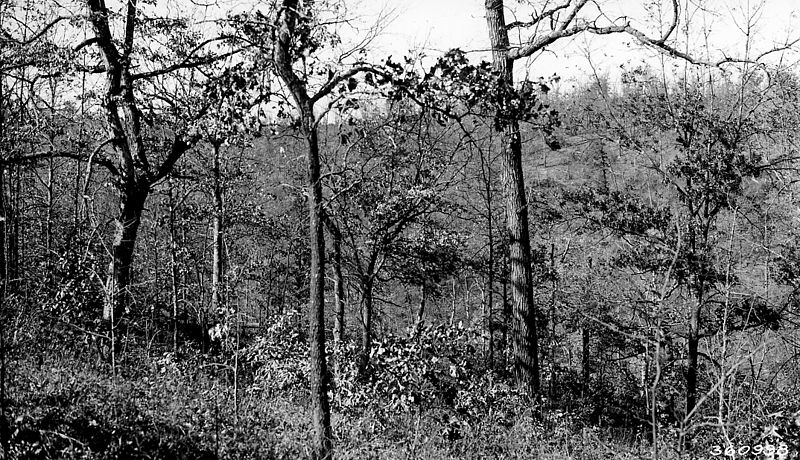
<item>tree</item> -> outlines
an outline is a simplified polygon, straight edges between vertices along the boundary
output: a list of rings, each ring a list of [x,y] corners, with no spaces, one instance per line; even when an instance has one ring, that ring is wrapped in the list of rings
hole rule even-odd
[[[252,17],[237,18],[237,22],[244,40],[260,44],[258,59],[269,65],[289,95],[284,101],[291,104],[297,113],[296,125],[306,144],[306,184],[309,221],[310,265],[309,322],[309,353],[312,408],[312,424],[314,428],[313,453],[314,458],[326,459],[332,456],[332,437],[330,421],[330,404],[328,396],[330,381],[326,357],[326,344],[324,324],[325,245],[324,236],[324,211],[319,134],[319,125],[322,118],[315,113],[315,108],[321,100],[330,96],[335,100],[341,84],[352,85],[355,76],[368,68],[358,65],[342,70],[323,65],[306,67],[307,62],[314,59],[314,53],[331,41],[336,41],[319,19],[320,13],[326,6],[323,2],[302,2],[298,0],[282,0],[272,5],[267,15],[258,10]],[[314,91],[310,89],[312,78],[322,77],[323,83]]]
[[[142,103],[140,91],[158,82],[159,78],[172,75],[184,69],[194,69],[221,59],[231,53],[216,54],[204,51],[214,39],[202,40],[187,33],[182,40],[164,40],[159,42],[174,45],[174,49],[141,46],[160,34],[174,35],[189,32],[188,20],[161,18],[157,21],[143,21],[149,12],[134,0],[125,4],[121,39],[115,39],[111,19],[117,15],[103,0],[86,0],[88,16],[94,35],[75,47],[77,51],[94,44],[103,63],[84,70],[102,73],[105,84],[102,106],[109,135],[108,139],[96,147],[98,151],[110,144],[117,157],[99,162],[111,172],[118,192],[119,212],[115,219],[115,233],[111,247],[111,260],[108,273],[106,304],[103,315],[113,328],[119,321],[127,306],[131,271],[136,240],[146,202],[153,186],[170,174],[178,159],[198,141],[199,136],[190,130],[189,123],[173,123],[172,129],[147,127],[152,120],[146,117],[143,108],[149,109],[151,116],[182,110],[162,92],[156,100],[165,101],[166,110],[152,99],[147,103]],[[182,114],[174,113],[177,120],[188,122],[203,115],[205,109],[201,106]],[[151,70],[139,70],[146,64]]]
[[[452,171],[447,168],[454,162],[462,142],[451,143],[447,138],[454,132],[453,127],[440,127],[424,109],[419,113],[406,113],[402,110],[393,109],[386,115],[373,115],[367,120],[350,120],[340,134],[347,141],[341,150],[341,156],[331,167],[329,215],[337,228],[346,249],[343,254],[343,259],[360,292],[362,333],[360,343],[359,372],[366,372],[372,350],[375,289],[393,277],[410,281],[400,266],[404,265],[410,270],[412,248],[416,247],[407,234],[416,224],[422,224],[425,218],[448,207],[440,197],[454,180]],[[408,284],[424,286],[415,281]]]
[[[652,38],[632,26],[628,18],[623,17],[604,25],[598,23],[598,19],[587,19],[582,16],[594,14],[593,18],[606,18],[599,4],[585,0],[568,0],[551,6],[546,2],[539,12],[534,9],[530,22],[517,21],[507,24],[505,17],[505,2],[501,0],[485,0],[486,19],[491,43],[494,69],[500,76],[500,85],[514,87],[514,62],[538,53],[557,41],[583,33],[603,35],[622,33],[630,34],[643,44],[689,61],[696,62],[694,58],[670,46],[667,42],[677,27],[679,5],[677,0],[671,0],[673,18],[658,38]],[[509,241],[513,311],[514,315],[512,337],[514,352],[514,365],[517,384],[532,394],[538,394],[540,389],[538,337],[536,308],[533,302],[533,292],[531,268],[531,249],[528,218],[528,207],[522,163],[522,140],[518,121],[506,116],[507,120],[500,131],[503,154],[503,182],[506,199],[506,222]],[[521,43],[512,45],[509,36],[512,31],[520,33],[523,38]],[[499,108],[497,117],[504,117],[503,108]]]

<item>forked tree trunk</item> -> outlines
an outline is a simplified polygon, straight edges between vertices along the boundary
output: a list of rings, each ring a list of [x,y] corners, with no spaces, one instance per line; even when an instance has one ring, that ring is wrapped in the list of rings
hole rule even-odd
[[[518,386],[532,395],[538,394],[540,390],[537,319],[533,300],[528,213],[528,207],[522,166],[521,137],[519,125],[515,119],[504,123],[506,127],[500,132],[503,152],[503,182],[506,198],[506,212],[511,271],[510,276],[513,305],[512,335],[515,377]],[[513,85],[513,60],[508,57],[509,41],[505,20],[502,0],[485,0],[485,8],[493,54],[493,67],[502,77],[502,84]]]
[[[132,181],[132,184],[126,184],[119,194],[120,204],[120,212],[115,221],[115,233],[111,248],[112,258],[109,268],[109,277],[107,287],[107,295],[103,315],[104,320],[108,322],[112,329],[118,323],[128,305],[130,298],[130,277],[136,239],[145,203],[149,193],[149,185],[143,181]]]

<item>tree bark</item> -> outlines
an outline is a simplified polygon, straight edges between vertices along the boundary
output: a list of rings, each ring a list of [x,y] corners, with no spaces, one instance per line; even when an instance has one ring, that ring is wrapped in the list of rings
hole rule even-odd
[[[328,392],[330,385],[325,352],[324,309],[325,249],[322,219],[322,195],[318,135],[313,116],[313,106],[308,105],[303,108],[308,144],[308,154],[307,158],[308,168],[309,221],[311,245],[310,290],[310,334],[311,388],[314,405],[313,418],[315,433],[315,457],[322,459],[330,458],[332,451],[332,436]]]
[[[503,182],[506,198],[506,212],[511,271],[510,275],[513,304],[512,336],[514,360],[514,369],[517,386],[532,395],[538,394],[540,390],[537,318],[533,299],[528,212],[528,207],[522,166],[521,137],[519,125],[516,120],[510,120],[500,132],[503,152]],[[503,0],[485,0],[485,7],[493,54],[493,67],[502,77],[501,84],[513,85],[513,60],[508,57],[509,41],[505,20]]]
[[[149,184],[134,183],[120,191],[119,195],[120,205],[120,212],[115,221],[115,235],[112,244],[112,260],[109,267],[109,278],[107,288],[107,297],[102,318],[108,322],[112,328],[116,326],[127,307],[130,295],[129,289],[131,268],[133,261],[134,250],[145,202],[149,194]]]

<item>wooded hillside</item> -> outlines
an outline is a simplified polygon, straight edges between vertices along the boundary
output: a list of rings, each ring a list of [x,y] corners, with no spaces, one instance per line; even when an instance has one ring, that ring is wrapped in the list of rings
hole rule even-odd
[[[665,13],[660,21],[609,16],[609,2],[485,1],[490,57],[455,49],[437,56],[374,57],[368,46],[380,29],[357,30],[355,45],[347,41],[354,18],[348,1],[268,0],[243,8],[185,2],[88,0],[68,2],[0,0],[0,458],[560,458],[800,458],[800,214],[799,193],[800,77],[793,57],[795,42],[763,44],[745,31],[740,56],[689,45],[691,4],[642,2]],[[572,86],[523,66],[554,43],[585,35],[628,36],[643,58],[619,69],[600,69]],[[745,13],[749,31],[757,25],[758,9]]]

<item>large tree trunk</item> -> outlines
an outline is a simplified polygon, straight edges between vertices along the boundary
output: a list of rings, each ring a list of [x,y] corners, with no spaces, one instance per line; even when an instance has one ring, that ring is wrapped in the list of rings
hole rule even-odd
[[[506,122],[501,134],[503,153],[503,182],[506,198],[506,211],[511,271],[510,275],[513,304],[513,314],[512,335],[515,376],[518,387],[525,389],[531,395],[538,394],[540,389],[538,349],[537,318],[533,301],[533,292],[530,255],[531,250],[529,234],[528,207],[522,166],[520,129],[517,121]],[[513,61],[508,56],[509,42],[504,15],[502,0],[485,0],[485,7],[493,54],[493,67],[502,76],[504,85],[513,85]]]
[[[149,183],[134,180],[123,188],[119,193],[120,205],[120,213],[115,220],[115,234],[111,249],[112,255],[112,260],[109,266],[107,294],[103,315],[103,319],[108,322],[112,328],[116,326],[128,305],[130,298],[130,275],[136,239],[141,220],[145,202],[149,194]]]

